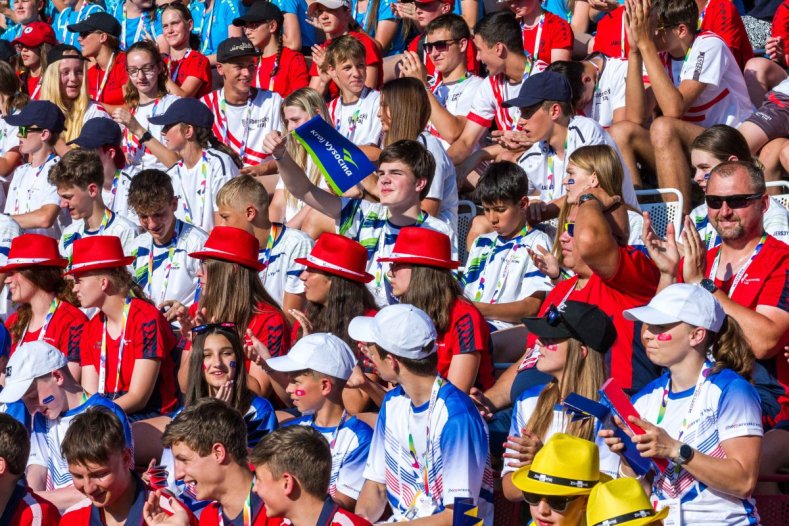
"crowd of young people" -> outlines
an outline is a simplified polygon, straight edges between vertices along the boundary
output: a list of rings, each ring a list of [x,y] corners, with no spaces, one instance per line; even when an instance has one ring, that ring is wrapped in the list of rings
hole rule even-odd
[[[789,213],[766,183],[781,180],[789,169],[789,82],[780,15],[763,57],[755,57],[742,21],[746,6],[733,0],[509,1],[492,5],[471,0],[285,0],[280,1],[18,0],[0,15],[0,109],[0,366],[0,525],[368,525],[384,521],[450,526],[462,501],[471,500],[483,525],[494,526],[495,502],[526,501],[534,525],[759,524],[753,493],[781,490],[758,479],[789,468]],[[341,195],[294,130],[316,117],[357,146],[377,169]],[[609,377],[630,397],[638,417],[581,419],[564,403],[572,393],[598,402]],[[669,225],[658,235],[649,214],[642,214],[635,189],[674,188],[682,197],[682,229]],[[475,201],[482,212],[462,231],[457,208],[462,199]],[[624,432],[649,468],[627,453]]]

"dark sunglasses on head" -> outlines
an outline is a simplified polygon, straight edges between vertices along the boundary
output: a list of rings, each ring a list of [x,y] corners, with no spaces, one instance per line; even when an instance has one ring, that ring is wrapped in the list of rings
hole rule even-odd
[[[729,208],[736,209],[746,208],[751,202],[760,199],[763,195],[763,193],[755,193],[753,194],[742,194],[727,196],[705,195],[705,201],[709,209],[720,209],[725,201]]]
[[[567,234],[571,237],[575,236],[574,235],[574,222],[566,222],[564,225],[564,229]]]
[[[439,52],[445,52],[451,44],[455,43],[457,41],[453,39],[448,39],[446,40],[440,40],[432,42],[425,42],[424,45],[425,51],[430,54],[434,49]]]
[[[571,502],[578,498],[578,496],[566,496],[562,497],[558,496],[548,496],[525,492],[522,492],[523,498],[530,506],[538,506],[543,499],[549,507],[558,512],[565,512],[569,506]]]
[[[236,324],[231,322],[224,322],[222,323],[210,323],[197,326],[191,329],[192,333],[199,335],[203,334],[211,330],[219,329],[232,330],[236,330]]]
[[[41,128],[37,128],[29,126],[18,126],[18,133],[19,137],[23,138],[27,138],[30,133],[39,133],[45,131]]]

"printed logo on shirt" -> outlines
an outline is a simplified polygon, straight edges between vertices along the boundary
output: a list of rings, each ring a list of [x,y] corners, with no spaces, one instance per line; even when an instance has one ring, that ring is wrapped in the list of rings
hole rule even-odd
[[[265,128],[269,119],[268,115],[258,119],[251,119],[247,122],[247,126],[251,129],[254,128]]]
[[[697,58],[694,71],[693,80],[698,81],[700,77],[702,70],[705,56],[706,52],[702,51]]]

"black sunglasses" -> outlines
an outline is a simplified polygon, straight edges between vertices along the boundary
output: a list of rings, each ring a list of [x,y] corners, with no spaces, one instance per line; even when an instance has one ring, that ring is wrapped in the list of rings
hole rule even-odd
[[[432,42],[425,42],[424,45],[425,51],[430,54],[434,48],[437,52],[445,52],[451,44],[455,43],[457,41],[454,39],[448,39],[446,40],[440,40]]]
[[[549,507],[554,510],[561,513],[566,511],[570,504],[572,502],[580,496],[567,496],[563,497],[557,496],[548,496],[525,492],[522,492],[523,498],[530,506],[538,506],[543,499]]]
[[[763,195],[763,193],[755,193],[753,194],[742,194],[727,196],[705,195],[705,201],[709,209],[720,209],[725,201],[729,208],[736,209],[746,208],[751,202],[760,199]]]
[[[236,329],[236,324],[231,322],[223,322],[221,323],[213,323],[203,324],[195,327],[191,329],[191,332],[195,334],[200,335],[210,331],[218,329],[222,330],[235,331]]]
[[[18,126],[18,133],[19,137],[23,138],[27,138],[30,133],[39,133],[44,131],[45,129],[28,126]]]

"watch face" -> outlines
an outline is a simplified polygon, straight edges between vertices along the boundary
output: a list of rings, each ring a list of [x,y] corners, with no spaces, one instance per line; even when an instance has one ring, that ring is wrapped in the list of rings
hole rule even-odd
[[[692,447],[687,444],[683,444],[680,448],[680,457],[685,460],[687,460],[692,456],[693,452]]]

